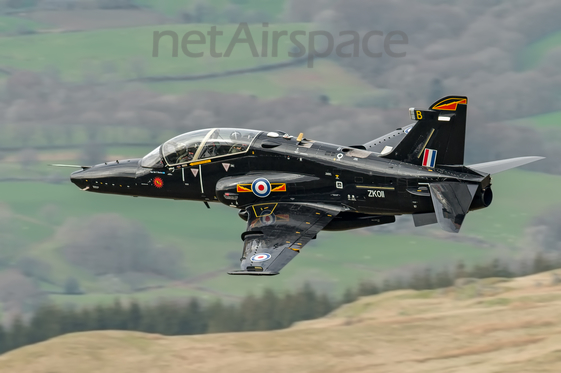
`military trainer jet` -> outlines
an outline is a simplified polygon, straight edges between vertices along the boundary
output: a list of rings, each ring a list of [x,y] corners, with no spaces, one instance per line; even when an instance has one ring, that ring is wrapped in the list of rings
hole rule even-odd
[[[168,141],[141,159],[122,160],[83,168],[71,174],[71,181],[83,190],[92,192],[197,201],[222,203],[239,210],[239,216],[247,222],[247,228],[241,237],[244,242],[240,270],[230,271],[231,275],[276,275],[322,230],[339,231],[393,223],[396,215],[411,214],[416,227],[439,223],[446,232],[458,232],[468,212],[488,207],[492,203],[491,175],[541,159],[541,157],[525,157],[464,166],[464,151],[468,97],[450,96],[437,101],[428,110],[410,109],[410,116],[414,123],[360,146],[343,146],[307,139],[302,133],[295,137],[280,131],[271,132],[230,128],[204,129],[183,134]]]

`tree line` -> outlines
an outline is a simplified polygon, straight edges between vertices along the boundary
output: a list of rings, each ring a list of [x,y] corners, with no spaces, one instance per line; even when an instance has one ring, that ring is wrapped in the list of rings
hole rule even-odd
[[[173,336],[215,333],[276,330],[287,328],[296,322],[323,317],[341,305],[352,302],[360,297],[401,289],[427,290],[454,286],[458,279],[499,277],[510,278],[561,268],[561,256],[539,251],[535,256],[522,258],[516,263],[495,259],[485,264],[478,264],[468,267],[462,260],[452,268],[444,268],[436,271],[428,267],[391,273],[380,281],[364,281],[355,288],[347,290],[341,299],[335,299],[317,291],[308,284],[295,292],[279,293],[267,288],[260,296],[248,295],[239,302],[231,304],[218,300],[209,303],[193,298],[186,302],[168,301],[151,304],[143,304],[134,300],[126,302],[115,300],[114,304],[80,308],[62,307],[48,302],[39,307],[29,319],[25,320],[18,315],[8,327],[0,326],[0,354],[18,348],[69,333],[104,330],[135,331]]]
[[[38,308],[29,320],[25,320],[21,317],[16,317],[8,328],[0,326],[0,354],[24,346],[40,342],[58,336],[70,333],[100,330],[120,330],[153,333],[171,336],[216,333],[284,329],[298,321],[314,319],[324,316],[333,310],[339,304],[324,294],[320,294],[308,284],[296,291],[280,294],[266,289],[260,296],[248,295],[240,303],[230,304],[218,300],[204,305],[198,298],[193,298],[186,302],[162,302],[154,304],[142,304],[136,301],[125,302],[117,300],[111,305],[98,305],[93,307],[75,308],[62,307],[51,303],[46,303]]]

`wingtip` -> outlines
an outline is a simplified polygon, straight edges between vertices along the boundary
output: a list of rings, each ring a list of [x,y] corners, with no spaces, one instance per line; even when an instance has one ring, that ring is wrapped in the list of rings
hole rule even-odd
[[[254,276],[274,276],[280,274],[277,272],[273,272],[267,271],[261,272],[251,271],[235,270],[237,271],[232,271],[226,272],[230,275],[234,275],[241,276],[239,275]]]

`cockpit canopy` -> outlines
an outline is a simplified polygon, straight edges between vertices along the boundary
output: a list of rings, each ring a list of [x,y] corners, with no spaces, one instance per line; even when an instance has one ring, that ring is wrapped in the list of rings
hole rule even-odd
[[[149,168],[163,167],[165,160],[166,166],[173,166],[195,161],[209,159],[247,152],[250,146],[254,140],[261,131],[243,129],[227,128],[215,128],[195,131],[186,133],[169,140],[143,158],[141,162],[141,166]]]

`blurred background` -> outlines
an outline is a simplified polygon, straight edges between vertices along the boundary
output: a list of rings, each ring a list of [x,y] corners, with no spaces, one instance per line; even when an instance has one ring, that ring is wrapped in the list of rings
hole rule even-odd
[[[550,268],[561,248],[561,201],[558,191],[561,179],[561,3],[557,0],[428,0],[424,1],[386,0],[0,0],[0,316],[5,329],[0,332],[0,349],[5,351],[69,331],[118,328],[176,334],[272,329],[290,325],[294,321],[322,316],[340,304],[382,290],[416,286],[422,288],[447,286],[457,278],[493,275],[523,275]],[[92,164],[115,159],[142,157],[165,140],[184,132],[211,127],[237,127],[305,133],[308,138],[347,145],[360,144],[410,123],[408,107],[426,108],[439,97],[453,94],[469,96],[466,156],[468,164],[518,156],[535,155],[548,157],[529,168],[507,172],[494,177],[495,200],[490,208],[469,214],[460,235],[449,235],[436,228],[414,228],[411,218],[403,217],[396,224],[343,233],[321,233],[280,276],[269,278],[231,278],[225,272],[238,266],[245,223],[234,210],[217,204],[208,211],[202,203],[155,200],[83,193],[68,181],[70,170],[48,167],[49,163]],[[408,35],[408,44],[391,47],[397,52],[407,52],[404,57],[339,57],[316,58],[313,68],[287,54],[295,48],[288,38],[280,39],[278,57],[253,57],[247,44],[238,44],[230,57],[212,58],[207,45],[190,46],[190,50],[206,52],[202,58],[173,57],[171,37],[160,39],[158,57],[153,57],[154,32],[174,31],[180,37],[194,29],[206,34],[213,25],[225,34],[217,39],[217,50],[224,53],[240,22],[247,22],[260,52],[265,21],[268,31],[328,30],[338,43],[350,40],[338,32],[401,31]],[[179,324],[192,326],[181,329],[158,325],[157,315],[179,315],[177,303],[192,310]],[[380,41],[373,37],[371,50],[381,50]],[[22,332],[31,321],[37,334]],[[266,321],[243,324],[245,316]],[[39,324],[57,326],[39,333]],[[72,318],[75,326],[60,326]],[[32,319],[40,310],[43,320]],[[266,303],[270,308],[256,313]],[[120,324],[112,324],[121,313]]]

